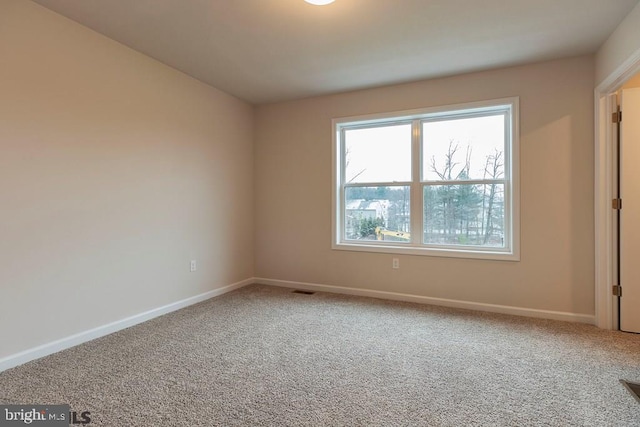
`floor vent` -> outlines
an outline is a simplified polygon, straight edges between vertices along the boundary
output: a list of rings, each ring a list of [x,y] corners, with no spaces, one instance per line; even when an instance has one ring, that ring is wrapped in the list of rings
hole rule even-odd
[[[622,384],[626,387],[636,400],[640,403],[640,384],[638,383],[634,383],[623,380],[620,380]]]
[[[316,293],[312,291],[298,290],[294,290],[293,293],[308,295],[312,295]]]

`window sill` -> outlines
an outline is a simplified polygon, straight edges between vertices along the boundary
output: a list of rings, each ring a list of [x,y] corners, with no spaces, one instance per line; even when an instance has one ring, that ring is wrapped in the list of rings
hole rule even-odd
[[[342,242],[340,243],[333,243],[332,249],[337,250],[378,253],[397,254],[439,257],[505,261],[520,261],[520,257],[518,252],[482,250],[452,249],[419,247],[404,245],[382,245],[378,244],[346,243]]]

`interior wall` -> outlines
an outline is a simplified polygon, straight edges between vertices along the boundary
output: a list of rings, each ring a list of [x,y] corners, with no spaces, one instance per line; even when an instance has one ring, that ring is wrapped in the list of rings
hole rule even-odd
[[[634,9],[629,13],[598,51],[596,55],[595,78],[596,86],[601,83],[630,58],[634,55],[640,54],[640,2]]]
[[[626,81],[622,87],[623,89],[636,88],[640,87],[640,73],[633,75],[628,81]]]
[[[289,102],[261,106],[256,108],[255,169],[256,213],[255,219],[256,275],[262,278],[331,285],[526,308],[594,315],[593,120],[594,61],[592,55],[556,61]],[[331,122],[333,118],[510,97],[520,96],[521,160],[521,262],[493,261],[351,252],[331,249]],[[392,257],[400,257],[400,270],[392,270]]]
[[[252,277],[253,273],[253,107],[26,0],[0,0],[0,263],[0,358],[11,354]],[[189,273],[191,259],[198,260],[197,272]]]

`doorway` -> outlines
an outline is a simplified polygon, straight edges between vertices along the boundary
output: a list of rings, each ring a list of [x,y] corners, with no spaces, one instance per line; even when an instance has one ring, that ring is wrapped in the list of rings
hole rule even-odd
[[[632,64],[609,77],[595,91],[596,124],[595,179],[596,283],[596,325],[601,328],[640,333],[640,314],[637,309],[640,304],[640,266],[636,260],[640,257],[640,169],[640,163],[640,126],[635,118],[640,116],[640,57]],[[619,106],[623,112],[620,127],[617,122]]]
[[[618,271],[618,286],[615,290],[618,301],[619,329],[626,332],[640,333],[640,267],[638,263],[640,256],[640,170],[640,123],[637,119],[640,115],[640,73],[636,75],[626,82],[618,92],[619,115],[616,119],[618,123],[617,178],[618,197],[616,201],[617,221],[617,239],[618,243],[615,247]]]

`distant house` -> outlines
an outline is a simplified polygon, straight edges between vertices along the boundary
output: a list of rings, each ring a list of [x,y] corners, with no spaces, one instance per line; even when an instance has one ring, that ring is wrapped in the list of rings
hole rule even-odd
[[[381,218],[383,221],[383,226],[388,227],[389,212],[390,200],[373,200],[355,199],[347,202],[345,208],[345,229],[346,235],[350,238],[357,238],[355,230],[358,223],[364,219],[370,219]]]

